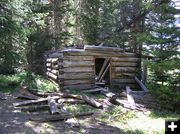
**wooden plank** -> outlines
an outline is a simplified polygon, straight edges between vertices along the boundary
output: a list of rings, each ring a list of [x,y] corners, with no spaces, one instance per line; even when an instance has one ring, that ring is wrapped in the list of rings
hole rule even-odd
[[[19,106],[31,104],[42,102],[47,101],[50,99],[58,99],[61,97],[59,96],[52,96],[54,97],[43,98],[35,100],[30,100],[21,102],[13,103],[13,106],[17,106],[15,107]]]
[[[109,57],[107,60],[106,58],[101,69],[97,77],[97,80],[98,82],[101,77],[106,67],[110,60]]]
[[[70,80],[77,79],[75,80],[84,79],[90,79],[90,78],[94,79],[95,77],[95,76],[94,72],[80,72],[74,73],[75,72],[71,73],[65,73],[61,75],[59,75],[59,78],[62,79]]]
[[[49,115],[41,116],[43,115],[38,115],[35,117],[31,117],[29,120],[33,121],[44,122],[60,121],[63,121],[69,118],[71,118],[83,116],[89,116],[95,114],[92,112],[85,112],[83,113],[82,111],[81,113],[69,114],[61,114],[53,115]]]
[[[75,104],[84,104],[86,103],[82,100],[73,99],[69,99],[65,98],[67,99],[60,99],[59,98],[58,103],[62,103]]]
[[[96,51],[106,51],[104,52],[109,51],[122,52],[123,50],[123,49],[116,47],[111,47],[97,46],[93,46],[85,45],[84,47],[85,51],[89,50]]]
[[[71,85],[66,85],[65,87],[63,84],[61,88],[64,89],[72,89],[72,90],[76,89],[81,90],[86,89],[90,89],[96,86],[94,85],[96,84],[92,83],[90,84],[85,84]],[[61,85],[60,84],[60,86],[61,86]]]
[[[88,104],[94,107],[98,108],[102,108],[102,104],[98,102],[93,98],[90,97],[86,95],[82,95],[82,99]]]
[[[135,101],[131,93],[132,90],[131,90],[129,86],[126,86],[127,99],[130,104],[130,105],[135,106],[135,104],[136,106]]]
[[[134,78],[136,74],[137,73],[114,73],[113,71],[112,75],[112,79],[125,78]]]
[[[104,78],[105,75],[110,67],[110,64],[107,65],[109,66],[107,66],[99,80],[101,82]]]
[[[123,57],[127,57],[131,56],[132,57],[137,55],[133,53],[121,52],[113,52],[107,51],[105,52],[101,51],[103,52],[88,51],[78,51],[74,50],[76,51],[72,50],[74,51],[63,51],[64,55],[68,55],[71,56],[69,55],[74,56],[112,56]]]
[[[134,67],[112,67],[112,71],[113,70],[116,72],[135,72],[139,69],[138,68]]]
[[[133,63],[129,62],[113,62],[110,64],[114,67],[137,67],[138,65],[138,63],[135,63],[131,62]]]
[[[135,81],[138,83],[141,88],[142,89],[146,92],[150,92],[149,91],[143,83],[136,77],[135,76]]]
[[[64,73],[71,72],[75,72],[73,73],[80,72],[94,72],[95,70],[94,71],[94,66],[91,66],[87,67],[71,67],[60,69],[61,72],[61,69]]]
[[[72,85],[85,84],[90,84],[94,82],[94,79],[89,79],[83,80],[84,79],[80,80],[68,80],[60,81],[59,84],[63,84],[64,86],[68,85]]]
[[[112,62],[135,62],[135,63],[140,61],[140,58],[134,57],[128,57],[124,58],[120,57],[112,57]]]
[[[123,83],[135,83],[135,80],[133,79],[112,79],[111,82],[120,84]]]
[[[90,66],[94,66],[95,65],[94,61],[64,61],[58,65],[62,65],[64,67],[79,67]]]
[[[92,56],[64,56],[63,60],[64,59],[66,61],[94,61],[94,57]]]

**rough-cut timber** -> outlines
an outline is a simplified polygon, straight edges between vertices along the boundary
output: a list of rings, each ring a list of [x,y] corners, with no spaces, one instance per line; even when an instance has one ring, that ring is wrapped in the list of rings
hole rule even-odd
[[[106,86],[106,77],[108,77],[108,83],[110,87],[115,87],[124,88],[128,85],[132,88],[136,88],[137,84],[134,79],[135,76],[138,76],[140,69],[140,58],[135,53],[125,52],[120,48],[114,47],[93,46],[89,46],[85,45],[83,49],[67,49],[47,52],[45,55],[45,73],[48,78],[58,82],[60,89],[74,89],[72,90],[81,89],[94,88],[98,82],[103,82]],[[95,62],[97,58],[104,59],[104,62],[100,68],[100,70],[97,70],[97,63]]]

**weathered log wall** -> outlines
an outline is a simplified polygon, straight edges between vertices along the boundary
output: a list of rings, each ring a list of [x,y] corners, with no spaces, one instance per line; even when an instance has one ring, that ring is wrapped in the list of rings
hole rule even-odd
[[[45,61],[46,69],[46,75],[50,78],[54,80],[59,83],[61,89],[67,88],[74,89],[82,89],[91,88],[95,86],[95,58],[110,58],[110,83],[113,88],[113,86],[125,88],[125,86],[129,86],[133,88],[137,88],[136,82],[134,78],[138,73],[140,70],[140,59],[136,54],[132,53],[123,52],[121,49],[117,48],[104,47],[90,46],[85,46],[85,48],[83,49],[67,49],[60,52],[55,52],[51,54],[47,57]]]
[[[61,69],[60,70],[61,74],[59,76],[59,84],[61,88],[79,89],[85,89],[94,87],[95,83],[95,68],[94,70],[95,65],[94,58],[93,56],[81,55],[71,55],[71,53],[68,54],[64,53],[63,54],[63,60],[62,64],[63,68]]]

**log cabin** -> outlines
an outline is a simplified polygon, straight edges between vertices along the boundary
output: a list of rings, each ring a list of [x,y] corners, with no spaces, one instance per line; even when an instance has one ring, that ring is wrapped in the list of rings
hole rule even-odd
[[[83,49],[67,49],[54,51],[50,53],[45,53],[45,72],[47,77],[55,81],[59,84],[60,89],[85,89],[92,88],[96,86],[102,86],[106,85],[112,88],[125,88],[125,86],[129,86],[136,89],[137,85],[134,78],[139,76],[141,63],[140,59],[138,55],[134,53],[124,52],[121,48],[113,47],[91,46],[85,45]]]

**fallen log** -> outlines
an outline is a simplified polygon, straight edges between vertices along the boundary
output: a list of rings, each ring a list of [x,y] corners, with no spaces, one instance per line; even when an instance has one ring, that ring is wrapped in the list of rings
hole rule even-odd
[[[97,88],[93,89],[84,90],[81,92],[85,93],[98,92],[104,90],[103,88]]]
[[[40,105],[36,106],[29,106],[19,107],[17,108],[24,112],[32,112],[44,110],[49,110],[49,106],[47,105]]]
[[[56,102],[61,103],[75,104],[85,104],[85,101],[76,99],[61,99],[63,98],[60,99]]]
[[[35,100],[30,100],[21,102],[13,103],[13,106],[17,107],[20,106],[31,104],[40,103],[41,102],[48,101],[50,99],[58,99],[61,97],[57,96],[52,96],[54,97],[43,98]]]
[[[80,112],[82,113],[70,114],[64,114],[50,115],[43,116],[39,115],[36,117],[32,117],[28,120],[42,122],[47,122],[60,121],[65,120],[69,118],[78,117],[85,116],[89,116],[95,114],[92,112]]]
[[[81,100],[81,96],[79,95],[74,95],[66,93],[54,92],[56,93],[43,93],[32,91],[29,92],[33,92],[31,93],[41,97],[55,96],[59,96],[63,98],[71,98]]]
[[[49,98],[48,103],[50,110],[51,114],[58,114],[59,113],[59,109],[58,109],[56,101],[54,99],[50,99]]]
[[[85,95],[82,95],[82,99],[88,104],[94,107],[98,108],[102,108],[102,104],[98,102],[93,98],[91,98]]]

